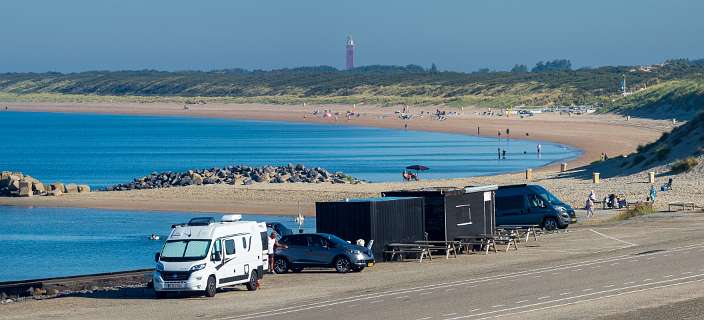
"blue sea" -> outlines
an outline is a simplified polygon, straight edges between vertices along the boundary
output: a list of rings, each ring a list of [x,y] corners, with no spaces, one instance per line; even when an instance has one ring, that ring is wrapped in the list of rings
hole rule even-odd
[[[409,165],[420,164],[431,168],[420,175],[424,179],[485,175],[519,171],[578,156],[579,150],[558,144],[541,143],[543,153],[539,156],[535,153],[537,142],[477,137],[453,134],[316,124],[228,120],[162,116],[135,116],[45,113],[0,112],[3,134],[0,152],[0,170],[21,171],[49,183],[56,181],[82,183],[97,187],[127,182],[155,171],[181,171],[241,164],[253,166],[301,163],[310,167],[320,166],[331,171],[341,171],[369,181],[400,181],[402,169]],[[184,222],[200,214],[102,210],[96,209],[0,207],[0,259],[5,267],[0,269],[0,281],[18,280],[117,271],[152,267],[153,254],[161,248],[161,241],[147,241],[149,233],[167,235],[171,224]],[[251,215],[244,218],[251,220],[281,222],[293,226],[293,219],[289,217],[263,217]],[[498,160],[497,148],[507,149],[507,160]],[[315,222],[312,217],[306,220],[306,229],[313,230]]]
[[[201,214],[170,212],[151,212],[66,208],[35,208],[0,206],[0,260],[3,266],[0,270],[0,282],[63,276],[152,268],[154,253],[159,251],[170,230],[171,224],[184,223],[194,217],[211,216],[219,220],[222,214]],[[292,217],[249,215],[243,215],[243,220],[266,222],[280,222],[295,231],[299,228]],[[315,217],[307,217],[304,221],[304,231],[315,231]],[[147,238],[153,233],[159,234],[162,240],[152,241]]]
[[[530,167],[538,167],[559,160],[579,156],[580,150],[557,144],[542,143],[542,155],[536,155],[537,142],[478,137],[453,134],[334,125],[231,120],[163,116],[134,116],[48,113],[0,112],[3,133],[0,170],[22,171],[45,182],[74,182],[99,187],[128,182],[156,171],[180,171],[240,164],[254,166],[299,163],[312,167],[319,166],[334,172],[339,171],[370,181],[400,181],[403,167],[418,164],[431,168],[420,176],[425,179],[474,176],[520,171]],[[498,160],[497,148],[507,149],[507,160]]]

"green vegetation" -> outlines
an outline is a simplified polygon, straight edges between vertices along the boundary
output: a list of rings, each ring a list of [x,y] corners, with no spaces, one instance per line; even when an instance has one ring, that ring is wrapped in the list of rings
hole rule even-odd
[[[439,71],[437,67],[426,69],[415,65],[399,66],[368,66],[345,71],[323,66],[265,71],[233,69],[228,70],[164,72],[151,70],[110,72],[98,71],[75,73],[0,73],[0,101],[43,101],[98,102],[123,101],[148,103],[153,101],[249,103],[302,104],[362,103],[384,105],[404,104],[417,105],[447,105],[452,107],[473,106],[503,108],[518,105],[553,105],[590,104],[607,110],[626,111],[641,106],[680,105],[686,108],[698,108],[704,93],[704,64],[698,61],[676,60],[646,69],[628,66],[572,69],[569,60],[555,60],[537,64],[529,73],[526,65],[516,65],[511,72],[491,72],[487,70],[471,73]],[[620,81],[625,73],[630,88],[649,88],[627,97],[620,96]]]
[[[639,110],[647,112],[657,112],[670,113],[674,111],[694,113],[704,110],[704,78],[697,79],[675,80],[664,82],[651,86],[647,89],[617,100],[604,111],[627,113],[635,110]]]
[[[653,208],[652,203],[646,202],[636,204],[636,205],[632,208],[625,211],[621,212],[613,219],[617,221],[621,221],[629,219],[634,217],[641,216],[654,213],[655,211]]]
[[[688,172],[692,169],[697,166],[699,162],[698,162],[697,158],[693,157],[688,157],[686,158],[678,161],[674,163],[671,167],[671,172],[675,174],[683,173]]]

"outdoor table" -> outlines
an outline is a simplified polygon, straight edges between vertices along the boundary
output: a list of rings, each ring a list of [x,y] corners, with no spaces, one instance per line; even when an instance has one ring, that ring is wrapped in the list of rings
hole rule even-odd
[[[476,244],[481,245],[483,251],[485,248],[485,254],[488,254],[489,248],[493,248],[494,252],[496,252],[495,243],[494,239],[495,239],[494,235],[490,234],[478,234],[480,235],[468,236],[462,236],[456,237],[456,240],[459,240],[462,244],[467,245],[474,245]]]
[[[390,243],[385,246],[390,250],[384,251],[384,253],[391,253],[390,261],[398,254],[402,261],[405,253],[414,253],[418,254],[418,261],[422,262],[424,257],[426,256],[432,261],[432,256],[430,252],[430,245],[426,244],[412,243]]]
[[[449,259],[451,252],[456,259],[457,255],[457,247],[460,243],[459,241],[449,240],[451,241],[433,240],[419,240],[414,243],[429,245],[428,250],[440,250],[445,251],[446,255],[446,259]]]
[[[496,228],[500,229],[511,230],[518,232],[524,231],[525,233],[525,239],[526,243],[528,241],[531,234],[532,234],[535,241],[537,241],[537,232],[536,230],[540,229],[540,225],[501,225]]]

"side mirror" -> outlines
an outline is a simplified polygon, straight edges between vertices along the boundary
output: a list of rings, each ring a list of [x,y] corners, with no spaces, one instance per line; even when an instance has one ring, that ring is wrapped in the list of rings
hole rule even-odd
[[[155,262],[159,262],[160,257],[160,253],[158,252],[156,252],[154,257],[155,261]]]

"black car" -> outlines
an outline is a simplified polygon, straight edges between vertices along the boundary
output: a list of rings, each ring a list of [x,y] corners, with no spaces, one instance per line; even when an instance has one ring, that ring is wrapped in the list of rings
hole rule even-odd
[[[286,248],[277,248],[275,251],[275,271],[278,273],[284,273],[289,271],[298,272],[302,271],[305,267],[327,268],[335,268],[337,272],[343,273],[350,272],[360,272],[366,267],[373,266],[374,262],[374,257],[372,252],[368,248],[349,243],[334,235],[322,233],[315,234],[295,234],[282,237],[279,242],[286,245]]]
[[[568,227],[572,223],[576,223],[577,221],[574,209],[569,205],[565,203],[541,186],[537,185],[523,185],[500,186],[496,193],[496,223],[498,226],[503,225],[539,225],[547,230],[563,229]]]

